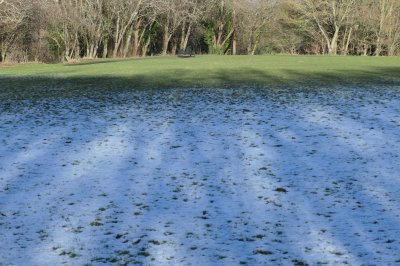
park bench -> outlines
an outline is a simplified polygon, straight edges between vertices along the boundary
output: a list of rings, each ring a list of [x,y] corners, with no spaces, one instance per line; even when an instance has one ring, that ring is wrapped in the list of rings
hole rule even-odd
[[[195,57],[195,55],[194,51],[190,48],[185,48],[187,49],[179,49],[177,53],[178,58],[179,57],[186,58],[191,57]]]

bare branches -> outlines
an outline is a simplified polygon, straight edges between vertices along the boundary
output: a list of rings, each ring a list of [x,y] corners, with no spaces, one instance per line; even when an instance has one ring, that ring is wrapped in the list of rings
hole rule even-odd
[[[400,54],[400,2],[396,0],[28,0],[0,0],[0,62],[18,57],[24,60],[43,60],[50,57],[54,60],[74,60],[84,57],[90,58],[105,57],[124,57],[154,54],[174,54],[177,49],[185,49],[189,47],[203,53],[234,54],[252,54],[270,52],[323,54],[390,55]]]
[[[328,0],[304,0],[301,6],[304,15],[316,25],[324,38],[330,54],[336,55],[338,51],[338,46],[339,34],[347,19],[349,19],[350,14],[355,6],[355,0],[334,0],[336,1]]]

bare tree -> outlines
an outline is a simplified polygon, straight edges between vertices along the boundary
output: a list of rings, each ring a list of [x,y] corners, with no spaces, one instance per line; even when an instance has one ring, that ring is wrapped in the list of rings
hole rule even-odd
[[[113,53],[113,57],[117,57],[120,51],[125,37],[129,29],[131,29],[132,25],[136,19],[140,16],[140,10],[142,6],[143,2],[142,0],[107,0],[107,5],[108,15],[111,22],[112,20],[112,35],[114,43]]]
[[[63,1],[55,2],[47,6],[50,10],[51,18],[53,26],[50,30],[50,37],[54,44],[62,55],[62,58],[68,61],[71,61],[80,56],[80,52],[79,35],[81,31],[82,20],[79,3],[73,0],[67,0]]]
[[[303,9],[304,15],[314,22],[320,31],[324,38],[326,42],[328,49],[329,54],[336,55],[338,50],[338,45],[339,35],[342,28],[346,21],[350,16],[352,11],[355,6],[355,0],[303,0]]]
[[[378,56],[382,54],[385,46],[388,47],[388,41],[389,37],[396,26],[392,24],[394,23],[395,17],[399,15],[398,12],[396,15],[396,10],[400,3],[396,0],[373,0],[371,5],[372,11],[375,14],[374,19],[374,23],[375,27],[373,27],[376,39],[375,44],[376,48],[375,51],[375,55]]]
[[[233,0],[209,0],[208,5],[208,22],[206,23],[207,27],[207,36],[206,36],[209,47],[210,53],[224,54],[227,52],[231,43],[231,39],[234,34],[234,20],[235,12],[233,4]]]
[[[80,13],[80,17],[82,21],[81,36],[84,42],[85,48],[84,53],[86,57],[91,58],[96,58],[98,55],[100,46],[107,40],[106,36],[110,33],[110,21],[104,16],[105,12],[105,0],[84,0],[80,2],[80,6],[81,5],[79,9]]]
[[[250,54],[275,52],[297,54],[304,54],[381,55],[395,55],[400,53],[400,1],[396,0],[28,0],[0,0],[0,60],[27,61],[75,60],[84,57],[88,58],[148,55],[157,53],[174,54],[178,48],[185,49],[190,45],[197,51],[220,54]]]
[[[199,23],[203,16],[205,12],[205,6],[202,0],[187,0],[184,4],[184,12],[183,16],[185,16],[184,20],[183,20],[181,28],[180,43],[180,48],[184,50],[187,48],[190,36],[191,36],[193,29],[194,26],[198,23]]]
[[[236,2],[237,15],[236,27],[239,31],[235,33],[241,36],[241,44],[245,50],[246,53],[249,54],[254,55],[262,39],[268,38],[268,26],[272,25],[274,6],[274,1],[267,0],[263,1],[255,1],[248,0],[244,1],[240,1]]]
[[[393,15],[391,17],[388,21],[387,26],[387,42],[388,50],[387,54],[390,56],[394,56],[398,51],[400,47],[400,3],[396,2],[394,9]]]
[[[0,2],[0,61],[4,62],[7,58],[7,55],[11,47],[14,43],[18,36],[20,28],[24,25],[29,14],[28,10],[29,10],[30,3],[26,3],[25,1],[21,0],[12,0],[4,1],[4,0]]]
[[[167,54],[169,45],[173,36],[182,25],[186,19],[186,12],[185,8],[186,0],[153,0],[153,7],[158,13],[158,22],[162,28],[162,54],[165,55]],[[176,50],[176,46],[172,49],[172,50]],[[174,51],[171,52],[174,53]]]

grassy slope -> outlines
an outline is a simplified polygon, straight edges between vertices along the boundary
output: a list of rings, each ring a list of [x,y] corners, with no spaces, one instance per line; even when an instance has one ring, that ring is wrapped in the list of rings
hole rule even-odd
[[[141,88],[159,88],[198,86],[219,86],[226,87],[247,84],[254,84],[272,86],[307,86],[353,84],[380,84],[385,83],[400,84],[400,58],[394,57],[338,57],[316,56],[202,56],[188,59],[170,58],[154,58],[147,60],[135,60],[115,62],[111,60],[93,61],[77,65],[39,65],[31,64],[0,68],[0,89],[4,88],[31,87],[56,86],[61,85],[72,88],[83,87],[93,87],[116,88],[120,87]]]

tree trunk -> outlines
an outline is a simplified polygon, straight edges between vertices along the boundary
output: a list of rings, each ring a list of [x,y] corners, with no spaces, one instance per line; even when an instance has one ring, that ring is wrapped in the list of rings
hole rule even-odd
[[[86,50],[85,48],[84,56],[82,57],[87,58],[91,58],[91,51],[92,51],[91,47],[92,45],[90,44],[88,39],[86,39],[85,42]]]
[[[74,58],[80,58],[80,45],[78,41],[78,33],[76,33],[76,39],[74,47],[75,47],[73,55],[74,55]]]
[[[177,50],[177,44],[175,40],[172,44],[171,53],[171,54],[175,55]]]
[[[349,47],[352,35],[353,28],[351,26],[347,35],[346,32],[343,39],[344,46],[343,44],[343,50],[342,54],[344,55],[348,55],[349,51]]]
[[[364,47],[363,52],[363,56],[367,56],[368,54],[368,49],[369,49],[368,45],[365,44]]]
[[[182,50],[186,49],[182,46],[184,46],[184,42],[186,33],[186,23],[183,23],[181,32],[180,45],[179,44],[180,49],[184,49]]]
[[[162,54],[165,55],[167,54],[168,50],[168,46],[170,41],[171,35],[169,32],[169,28],[168,25],[165,25],[164,28],[163,39]]]
[[[5,43],[0,43],[1,44],[0,51],[1,51],[0,56],[0,62],[4,62],[6,58],[6,50],[7,50],[4,44]]]
[[[397,33],[395,36],[393,36],[388,48],[388,56],[394,56],[396,53],[398,41]]]
[[[146,41],[142,48],[142,55],[143,57],[147,55],[148,51],[148,47],[150,46],[151,38],[152,37],[148,36]]]
[[[395,54],[395,49],[396,51],[395,46],[391,45],[388,50],[388,56],[394,56]]]
[[[128,55],[130,47],[132,36],[132,31],[129,31],[127,35],[123,51],[123,56],[125,59]]]
[[[93,46],[92,56],[93,58],[97,58],[98,57],[98,53],[99,45],[97,42],[97,44]]]
[[[181,40],[180,45],[180,49],[186,50],[187,48],[187,47],[191,33],[191,31],[192,27],[191,22],[186,30],[186,27],[184,26],[183,25],[182,32]]]
[[[72,60],[72,56],[70,52],[66,51],[65,50],[65,54],[64,57],[67,62],[71,62]]]
[[[255,43],[251,52],[251,55],[255,55],[256,50],[258,45],[256,44]]]
[[[339,27],[335,26],[335,31],[334,36],[333,36],[329,46],[329,53],[332,55],[337,55],[338,42],[339,34]]]
[[[232,36],[232,55],[236,55],[237,53],[237,43],[235,31]]]
[[[116,41],[114,44],[113,57],[114,58],[118,57],[118,53],[121,42],[120,41]]]
[[[382,47],[381,38],[382,37],[378,36],[376,44],[375,56],[380,56],[382,51]]]
[[[114,45],[113,54],[113,58],[117,57],[118,53],[118,51],[120,44],[120,36],[119,38],[120,32],[120,19],[118,16],[116,23],[116,31],[114,35]]]
[[[132,56],[134,57],[138,55],[139,46],[140,42],[139,37],[139,29],[135,29],[133,32],[133,36],[132,51]]]
[[[6,50],[5,49],[3,50],[2,48],[1,52],[1,56],[0,54],[1,58],[0,57],[1,60],[0,61],[3,62],[5,62],[6,58]]]
[[[105,58],[107,58],[108,54],[108,39],[105,39],[104,42],[102,57]]]

